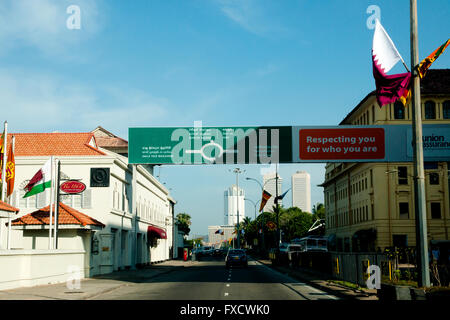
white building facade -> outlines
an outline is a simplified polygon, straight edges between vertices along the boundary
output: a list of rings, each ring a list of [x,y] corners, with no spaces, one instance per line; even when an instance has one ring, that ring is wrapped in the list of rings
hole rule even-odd
[[[238,211],[239,213],[239,222],[242,222],[245,217],[245,191],[240,187],[238,192],[237,185],[233,185],[224,192],[224,225],[233,226],[237,224],[238,220]]]
[[[76,179],[85,184],[87,188],[82,194],[61,197],[61,202],[103,223],[105,227],[98,230],[87,230],[61,233],[58,250],[77,250],[84,253],[86,262],[83,275],[88,277],[99,274],[104,274],[123,269],[133,269],[141,265],[167,260],[173,258],[174,248],[173,229],[174,231],[173,210],[175,200],[171,198],[168,190],[156,179],[152,176],[150,167],[139,165],[129,165],[127,157],[99,147],[92,133],[79,133],[75,134],[53,133],[35,134],[16,134],[16,165],[15,190],[11,197],[11,205],[21,209],[16,219],[49,205],[50,201],[50,189],[35,196],[23,199],[23,188],[34,175],[53,154],[61,163],[61,176],[65,179]],[[33,230],[34,237],[27,236],[26,227],[12,228],[11,247],[15,252],[30,250],[36,252],[48,249],[48,226],[39,233]],[[85,232],[90,232],[90,242],[82,241],[76,237],[85,237]],[[38,146],[30,149],[30,145]]]
[[[292,207],[296,207],[300,208],[303,212],[311,212],[311,194],[310,175],[305,171],[298,171],[292,175]]]

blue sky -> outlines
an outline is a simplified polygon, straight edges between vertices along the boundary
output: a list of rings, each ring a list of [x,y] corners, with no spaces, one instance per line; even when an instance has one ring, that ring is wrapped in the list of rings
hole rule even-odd
[[[409,66],[409,0],[384,1],[344,0],[271,0],[178,0],[69,0],[2,0],[0,6],[0,103],[11,132],[89,131],[100,125],[126,139],[129,126],[192,126],[194,121],[201,120],[204,126],[279,125],[337,125],[345,116],[374,86],[371,70],[371,45],[373,32],[365,23],[371,15],[365,11],[373,4],[380,8],[381,22]],[[193,220],[192,233],[206,234],[207,226],[223,223],[223,191],[236,180],[229,166],[173,167],[163,166],[159,178],[170,188],[178,202],[177,211],[190,213]],[[446,0],[419,0],[419,54],[423,59],[450,36],[450,2]],[[292,165],[281,165],[280,172],[285,181],[283,189],[290,187],[290,175],[298,170],[307,170],[311,173],[312,203],[323,202],[322,188],[316,186],[323,181],[324,165]],[[65,24],[69,16],[65,11],[69,5],[78,5],[81,10],[81,30],[68,30]],[[247,196],[256,201],[260,196],[257,184],[244,181]],[[433,64],[433,68],[450,68],[450,55],[446,52]],[[261,177],[261,166],[245,166],[245,176]],[[403,67],[399,63],[390,73],[403,72]],[[254,217],[254,208],[248,203],[247,215]],[[291,202],[289,192],[285,201]]]

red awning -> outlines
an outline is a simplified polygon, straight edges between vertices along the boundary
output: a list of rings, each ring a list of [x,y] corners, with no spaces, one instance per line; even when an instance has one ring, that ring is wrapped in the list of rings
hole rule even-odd
[[[154,226],[148,226],[148,238],[154,237],[162,239],[167,239],[167,235],[165,230]]]

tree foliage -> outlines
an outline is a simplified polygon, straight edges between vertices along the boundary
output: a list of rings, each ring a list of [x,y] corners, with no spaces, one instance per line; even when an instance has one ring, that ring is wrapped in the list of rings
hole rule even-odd
[[[189,214],[185,213],[180,213],[176,215],[176,216],[178,228],[181,231],[186,235],[188,235],[190,231],[191,220],[191,216]]]

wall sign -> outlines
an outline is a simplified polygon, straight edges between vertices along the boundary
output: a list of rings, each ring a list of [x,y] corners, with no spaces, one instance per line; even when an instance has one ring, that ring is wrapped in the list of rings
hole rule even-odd
[[[82,192],[86,189],[86,185],[83,183],[77,180],[70,180],[65,182],[60,185],[60,189],[61,191],[66,193],[67,194],[78,194]]]
[[[110,179],[110,168],[91,168],[90,183],[90,187],[109,187]]]

